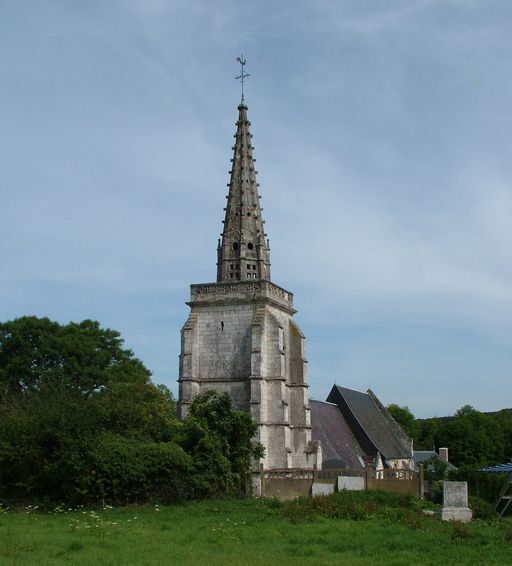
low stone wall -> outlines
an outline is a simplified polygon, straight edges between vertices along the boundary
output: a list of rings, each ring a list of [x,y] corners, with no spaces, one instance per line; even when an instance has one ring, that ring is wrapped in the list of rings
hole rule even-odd
[[[260,476],[261,496],[266,497],[275,497],[282,500],[286,500],[293,499],[300,496],[310,496],[314,479],[313,470],[293,469],[275,469],[273,470],[260,470]]]
[[[338,491],[344,490],[353,490],[357,491],[365,489],[365,478],[361,476],[356,476],[352,477],[348,476],[338,476],[337,481],[337,485]]]
[[[314,482],[312,486],[311,494],[314,498],[315,496],[328,495],[334,493],[335,489],[335,485],[327,483],[318,483]]]
[[[360,490],[369,489],[421,497],[423,480],[421,473],[417,474],[411,471],[382,470],[377,472],[373,470],[351,470],[341,469],[319,470],[285,469],[277,470],[261,470],[258,476],[258,487],[255,491],[260,495],[266,497],[275,497],[279,499],[293,499],[300,496],[317,495],[326,495],[343,489],[352,490]]]
[[[368,478],[367,481],[366,488],[372,490],[377,490],[401,494],[404,495],[409,495],[417,497],[420,496],[420,485],[418,479],[378,479]]]
[[[315,470],[314,473],[314,481],[318,483],[326,483],[336,485],[339,477],[343,477],[352,478],[354,477],[363,478],[363,484],[364,480],[365,470],[356,470],[345,468],[327,468],[329,469]]]
[[[313,483],[313,479],[281,478],[275,478],[271,479],[262,479],[262,496],[267,497],[275,497],[281,500],[289,500],[301,496],[306,496],[311,495],[311,491]]]

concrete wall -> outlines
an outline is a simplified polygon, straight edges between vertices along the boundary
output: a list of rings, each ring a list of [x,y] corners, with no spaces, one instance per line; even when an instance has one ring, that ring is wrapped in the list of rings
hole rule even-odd
[[[420,496],[420,477],[409,480],[392,478],[388,479],[377,479],[369,477],[369,474],[356,476],[339,476],[335,473],[331,474],[327,471],[295,470],[267,470],[261,473],[258,478],[258,486],[261,485],[261,496],[276,497],[280,499],[292,499],[299,496],[314,495],[326,495],[343,489],[350,490],[359,490],[370,489],[396,493],[404,495]]]
[[[350,476],[338,476],[337,481],[337,485],[338,491],[345,489],[346,490],[365,490],[365,478],[362,476],[348,477]]]
[[[262,496],[267,497],[275,497],[281,500],[289,500],[301,496],[307,496],[311,494],[313,479],[280,478],[273,479],[262,479]]]
[[[420,496],[420,483],[419,479],[405,480],[407,479],[379,479],[367,478],[367,489],[379,490],[389,492],[398,493],[404,495]]]
[[[335,485],[331,484],[323,483],[318,483],[314,482],[312,486],[312,496],[318,496],[329,495],[335,492]]]

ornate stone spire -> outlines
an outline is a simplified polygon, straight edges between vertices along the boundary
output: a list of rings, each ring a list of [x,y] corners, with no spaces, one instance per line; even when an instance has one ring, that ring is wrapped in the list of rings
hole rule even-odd
[[[230,179],[223,233],[218,245],[217,282],[228,282],[252,280],[270,280],[269,244],[264,231],[264,222],[262,218],[256,179],[255,160],[252,155],[253,147],[251,142],[252,136],[249,130],[250,123],[247,117],[247,107],[243,99],[238,107],[239,114],[233,149],[232,168],[230,172]]]

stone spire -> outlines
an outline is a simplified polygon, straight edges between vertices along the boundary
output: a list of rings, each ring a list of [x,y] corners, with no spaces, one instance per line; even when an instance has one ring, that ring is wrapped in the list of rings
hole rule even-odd
[[[269,244],[264,231],[264,222],[262,218],[256,179],[255,160],[252,155],[253,147],[251,142],[252,136],[249,130],[250,123],[247,117],[247,107],[243,99],[238,107],[239,115],[237,123],[236,141],[234,145],[229,187],[222,238],[218,244],[217,282],[228,282],[254,280],[270,280]]]

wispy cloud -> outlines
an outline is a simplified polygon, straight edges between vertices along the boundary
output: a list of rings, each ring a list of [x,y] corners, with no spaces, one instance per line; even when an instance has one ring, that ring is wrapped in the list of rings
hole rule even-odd
[[[186,317],[187,284],[214,279],[216,241],[220,231],[238,96],[235,57],[244,50],[249,62],[248,96],[275,281],[295,291],[300,323],[307,336],[312,393],[322,399],[333,380],[363,389],[370,384],[384,399],[406,404],[426,415],[452,411],[467,401],[484,409],[498,408],[512,392],[507,368],[512,364],[511,311],[512,172],[509,156],[512,45],[509,32],[512,5],[507,2],[438,1],[356,2],[275,2],[122,0],[101,4],[9,3],[0,24],[4,85],[0,98],[0,166],[2,206],[0,210],[0,317],[4,319],[33,312],[65,319],[91,316],[124,332],[129,344],[154,372],[155,380],[171,382],[176,378],[179,328]],[[440,386],[447,392],[444,405],[435,398]],[[417,393],[427,381],[433,383],[432,393]]]

